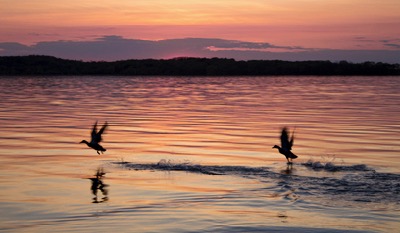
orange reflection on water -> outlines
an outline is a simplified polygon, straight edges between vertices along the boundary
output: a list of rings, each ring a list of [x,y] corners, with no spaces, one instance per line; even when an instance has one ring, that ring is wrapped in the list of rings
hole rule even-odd
[[[157,231],[212,223],[219,218],[225,225],[251,223],[255,225],[266,224],[293,226],[323,227],[321,222],[330,227],[355,225],[357,229],[363,229],[364,220],[339,219],[342,210],[321,204],[327,202],[317,190],[292,190],[284,178],[308,176],[315,178],[327,175],[308,170],[300,165],[310,159],[341,164],[364,164],[377,170],[399,173],[400,161],[398,157],[400,134],[398,80],[394,77],[205,77],[176,78],[137,77],[58,77],[38,78],[14,77],[0,79],[0,107],[2,131],[0,138],[0,163],[1,203],[9,209],[10,217],[0,216],[11,225],[27,216],[34,225],[38,219],[54,222],[54,216],[64,219],[73,216],[83,216],[84,226],[92,224],[97,210],[105,215],[104,221],[116,221],[118,230],[132,223],[143,226],[139,229]],[[184,171],[139,171],[116,165],[115,162],[155,164],[164,159],[174,164],[191,164],[225,166],[266,167],[265,174],[214,175],[194,174]],[[282,125],[296,130],[293,150],[299,157],[291,170],[286,167],[285,160],[272,146],[279,143],[279,136]],[[109,127],[104,135],[102,144],[107,150],[104,155],[97,155],[95,151],[79,143],[83,139],[89,140],[92,123],[109,121]],[[108,185],[107,200],[92,208],[93,195],[91,179],[100,166],[104,169],[103,183]],[[373,223],[381,223],[379,218],[360,211],[353,213],[374,219]],[[273,178],[267,176],[269,171],[277,171]],[[332,200],[340,206],[347,206],[340,200]],[[384,221],[389,230],[395,223]],[[323,209],[327,214],[318,213],[317,208]],[[181,221],[170,221],[170,215]],[[73,225],[64,224],[65,229],[70,229]],[[160,225],[149,222],[150,217]],[[120,222],[114,219],[124,215]],[[100,189],[97,202],[102,198]]]

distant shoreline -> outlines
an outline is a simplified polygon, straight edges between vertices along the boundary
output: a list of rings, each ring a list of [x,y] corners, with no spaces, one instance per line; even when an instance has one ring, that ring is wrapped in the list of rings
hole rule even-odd
[[[365,76],[379,75],[380,76],[395,76],[400,75],[400,64],[392,64],[377,62],[352,63],[345,61],[336,62],[326,61],[293,61],[271,60],[260,60],[238,61],[233,59],[219,58],[200,58],[184,57],[165,60],[155,59],[129,60],[113,61],[115,62],[96,61],[86,62],[82,61],[62,59],[50,56],[32,55],[27,56],[6,56],[0,57],[0,76],[29,75],[59,76],[64,75],[77,75],[75,76],[96,75],[133,76],[270,76],[286,75],[299,76],[305,75],[314,76],[333,76],[337,75],[354,76],[360,75]]]

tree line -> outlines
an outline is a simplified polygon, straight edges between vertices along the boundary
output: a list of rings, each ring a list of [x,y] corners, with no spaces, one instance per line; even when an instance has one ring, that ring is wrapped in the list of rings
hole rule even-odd
[[[101,61],[82,61],[62,59],[50,56],[31,55],[29,56],[6,56],[0,57],[0,75],[101,75],[152,76],[250,76],[273,75],[400,75],[400,64],[392,64],[377,62],[352,63],[345,61],[336,62],[326,61],[293,61],[271,60],[259,60],[237,61],[233,59],[219,58],[197,58],[185,57],[163,60],[165,59],[154,59],[126,60],[109,62]]]

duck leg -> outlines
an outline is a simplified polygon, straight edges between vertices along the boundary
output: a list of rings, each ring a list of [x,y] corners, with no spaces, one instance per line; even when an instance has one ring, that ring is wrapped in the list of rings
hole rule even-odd
[[[289,158],[287,158],[287,164],[291,165],[292,164],[292,160]]]

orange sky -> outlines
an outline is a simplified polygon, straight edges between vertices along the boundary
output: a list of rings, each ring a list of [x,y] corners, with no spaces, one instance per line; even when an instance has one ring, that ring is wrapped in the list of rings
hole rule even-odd
[[[364,49],[382,49],[382,46],[372,42],[378,40],[390,40],[399,39],[400,25],[400,1],[396,0],[251,0],[244,1],[232,0],[134,0],[67,0],[0,0],[0,42],[18,42],[26,44],[30,44],[42,41],[65,40],[88,40],[106,35],[117,35],[129,38],[157,40],[164,39],[190,37],[217,38],[264,42],[283,45],[325,48],[353,49],[357,46]]]

